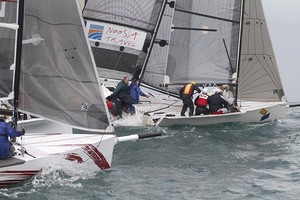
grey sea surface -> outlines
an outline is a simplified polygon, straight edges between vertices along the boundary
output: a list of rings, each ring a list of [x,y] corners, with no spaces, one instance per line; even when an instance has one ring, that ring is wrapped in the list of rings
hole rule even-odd
[[[44,169],[42,173],[23,184],[7,189],[0,189],[0,199],[41,200],[41,199],[58,200],[71,199],[80,200],[109,200],[113,199],[124,200],[162,200],[169,199],[173,200],[216,199],[243,199],[248,200],[257,199],[272,200],[276,199],[293,200],[300,198],[300,108],[288,108],[286,118],[275,122],[260,124],[253,124],[231,123],[219,125],[201,127],[185,126],[178,126],[166,128],[156,127],[116,127],[116,132],[118,136],[139,133],[144,133],[160,131],[165,135],[161,137],[119,144],[115,146],[112,168],[105,172],[90,171],[88,165],[83,169],[72,163],[68,166],[59,166],[56,162]]]

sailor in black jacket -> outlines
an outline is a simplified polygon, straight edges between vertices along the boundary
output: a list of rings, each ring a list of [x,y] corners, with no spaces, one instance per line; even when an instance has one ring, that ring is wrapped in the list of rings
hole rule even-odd
[[[220,89],[216,89],[218,90],[212,95],[207,98],[207,101],[209,105],[209,108],[210,114],[220,114],[227,113],[228,111],[228,103],[222,96],[222,91]]]

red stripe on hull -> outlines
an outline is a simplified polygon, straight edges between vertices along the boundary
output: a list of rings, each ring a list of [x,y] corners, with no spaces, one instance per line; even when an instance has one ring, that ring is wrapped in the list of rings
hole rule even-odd
[[[94,162],[100,169],[104,170],[110,168],[110,166],[106,159],[105,158],[102,153],[100,153],[96,147],[90,144],[88,145],[87,145],[83,148],[85,152]]]
[[[14,170],[10,171],[0,171],[0,188],[3,188],[11,186],[15,184],[17,184],[27,180],[34,176],[40,172],[40,170],[24,170],[16,171],[18,170]],[[1,180],[2,178],[7,178],[4,180]],[[9,179],[6,179],[8,178],[9,176]]]

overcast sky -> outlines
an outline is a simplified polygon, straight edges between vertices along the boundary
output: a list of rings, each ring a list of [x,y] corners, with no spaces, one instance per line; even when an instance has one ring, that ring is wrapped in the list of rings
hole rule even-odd
[[[286,96],[289,102],[300,102],[300,92],[299,88],[300,84],[300,0],[262,0],[263,5],[268,27],[272,42],[277,62]]]

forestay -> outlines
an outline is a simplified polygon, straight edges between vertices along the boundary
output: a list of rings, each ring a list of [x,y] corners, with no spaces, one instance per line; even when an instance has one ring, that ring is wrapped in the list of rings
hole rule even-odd
[[[239,98],[243,100],[264,101],[281,101],[284,93],[277,65],[272,47],[272,45],[268,31],[267,26],[262,7],[261,0],[245,0],[245,9],[242,38],[241,63],[238,82],[239,84],[238,88],[239,88],[238,94]]]
[[[25,0],[25,16],[23,36],[22,63],[21,70],[20,93],[20,110],[34,114],[34,115],[68,124],[81,129],[87,129],[93,131],[103,131],[109,126],[108,113],[99,85],[97,72],[88,43],[84,27],[76,1],[72,0]]]
[[[101,1],[95,0],[88,0],[83,12],[84,17],[87,21],[105,26],[109,25],[113,25],[116,30],[122,34],[124,30],[131,32],[137,31],[138,35],[146,34],[146,43],[151,37],[151,33],[154,29],[163,0],[105,0]],[[146,47],[141,50],[138,48],[132,48],[123,43],[118,39],[115,44],[111,44],[92,41],[93,51],[97,65],[97,67],[101,67],[101,77],[110,78],[123,78],[124,75],[129,73],[131,74],[135,72],[137,65],[142,65],[144,59]],[[144,44],[145,40],[141,42]]]
[[[14,63],[15,38],[16,32],[14,29],[6,28],[0,26],[0,98],[3,97],[7,97],[12,90],[13,82],[13,70],[10,70]],[[16,15],[17,3],[13,1],[2,1],[0,0],[0,23],[12,24],[16,24]]]

